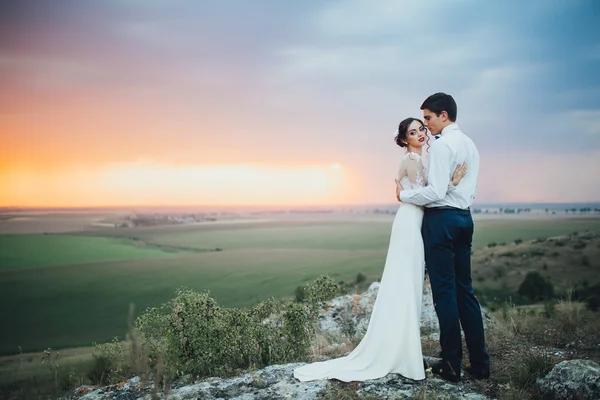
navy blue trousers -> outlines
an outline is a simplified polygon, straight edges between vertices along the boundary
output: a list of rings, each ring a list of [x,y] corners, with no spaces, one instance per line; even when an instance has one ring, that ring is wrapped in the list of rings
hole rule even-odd
[[[470,210],[425,208],[422,229],[425,252],[425,259],[432,290],[434,303],[440,326],[440,342],[442,350],[441,358],[449,363],[459,373],[462,357],[461,325],[464,332],[471,365],[478,370],[489,370],[489,358],[485,344],[482,316],[480,305],[474,294],[471,277],[471,249],[474,226]]]

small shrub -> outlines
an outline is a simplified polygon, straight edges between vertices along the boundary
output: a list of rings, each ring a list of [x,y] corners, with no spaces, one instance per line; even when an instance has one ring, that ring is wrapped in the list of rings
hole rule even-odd
[[[552,298],[554,294],[554,289],[552,284],[545,279],[537,272],[529,272],[519,287],[518,292],[521,296],[528,297],[531,301],[539,301]]]
[[[535,390],[537,380],[547,375],[554,366],[555,362],[551,356],[539,351],[529,350],[523,353],[519,359],[515,370],[510,377],[513,384],[516,389],[531,391]]]
[[[353,400],[357,398],[357,393],[356,393],[359,388],[358,382],[353,382],[347,383],[339,381],[332,380],[327,383],[326,389],[322,396],[322,400]]]
[[[494,274],[493,279],[496,280],[501,278],[505,276],[506,274],[506,267],[504,266],[495,266],[493,269]]]
[[[131,369],[127,362],[126,355],[127,351],[117,336],[110,343],[98,344],[94,343],[94,350],[93,352],[94,362],[88,374],[88,378],[94,383],[99,384],[112,384],[117,383],[130,377]]]
[[[600,296],[596,294],[587,298],[586,299],[585,301],[589,309],[594,312],[599,310],[600,308]]]
[[[344,308],[341,313],[340,328],[342,334],[346,337],[351,338],[355,336],[357,332],[357,319],[353,316],[354,306],[352,303],[348,303]]]
[[[358,273],[356,279],[356,283],[359,284],[365,281],[366,281],[366,276],[364,274],[360,273]]]
[[[565,299],[559,301],[559,305],[557,315],[556,314],[557,330],[565,337],[572,337],[581,322],[582,313],[581,304],[573,300],[572,291],[569,291]]]
[[[597,311],[600,307],[600,284],[596,284],[589,287],[589,282],[585,281],[582,284],[582,288],[573,291],[573,299],[584,302],[588,307],[592,311]]]
[[[252,377],[251,386],[258,389],[264,389],[268,386],[266,380],[261,376],[255,373]]]
[[[541,314],[542,315],[547,318],[553,318],[556,313],[556,305],[554,301],[548,301],[544,302],[544,309]]]
[[[489,246],[487,247],[492,248],[497,246],[497,243],[496,242],[492,242],[487,245]]]
[[[585,255],[583,256],[582,257],[581,262],[583,266],[589,266],[590,264],[589,258]]]
[[[109,377],[113,368],[113,364],[110,359],[106,356],[102,355],[94,355],[94,361],[87,375],[88,378],[93,384],[102,385],[109,382]]]
[[[517,239],[514,241],[515,245],[521,244],[523,241],[523,240],[519,238],[520,239]]]
[[[581,283],[581,286],[584,288],[588,288],[589,286],[589,281],[588,283],[587,279],[583,279]]]

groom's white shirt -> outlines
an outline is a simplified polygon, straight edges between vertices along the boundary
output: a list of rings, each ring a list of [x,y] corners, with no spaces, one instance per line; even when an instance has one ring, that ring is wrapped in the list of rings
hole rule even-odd
[[[444,127],[441,133],[441,137],[432,144],[429,155],[428,182],[426,187],[400,191],[400,201],[430,207],[450,206],[462,209],[466,209],[472,205],[475,197],[479,172],[479,154],[474,142],[460,130],[456,123]],[[453,191],[448,191],[448,186],[457,165],[467,162],[467,173]]]

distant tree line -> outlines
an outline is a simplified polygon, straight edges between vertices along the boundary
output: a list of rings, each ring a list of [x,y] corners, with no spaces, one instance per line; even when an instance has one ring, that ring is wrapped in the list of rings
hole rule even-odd
[[[577,209],[575,208],[565,209],[565,211],[568,215],[569,212],[573,214],[575,214],[578,210],[580,214],[587,214],[592,212],[599,213],[600,213],[600,208],[594,208],[594,209],[587,207],[582,207],[584,208]]]

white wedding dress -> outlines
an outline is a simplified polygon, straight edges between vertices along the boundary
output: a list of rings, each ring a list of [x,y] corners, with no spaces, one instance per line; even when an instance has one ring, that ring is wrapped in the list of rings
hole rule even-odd
[[[421,231],[423,212],[421,207],[403,202],[396,213],[392,227],[387,257],[377,297],[373,309],[366,334],[358,346],[348,356],[310,364],[297,368],[293,376],[301,381],[332,379],[348,382],[381,378],[389,373],[395,373],[414,380],[421,380],[425,378],[421,347],[420,324],[424,275],[424,252]],[[426,174],[421,157],[414,153],[407,153],[402,158],[399,171],[399,179],[404,190],[426,186]]]

